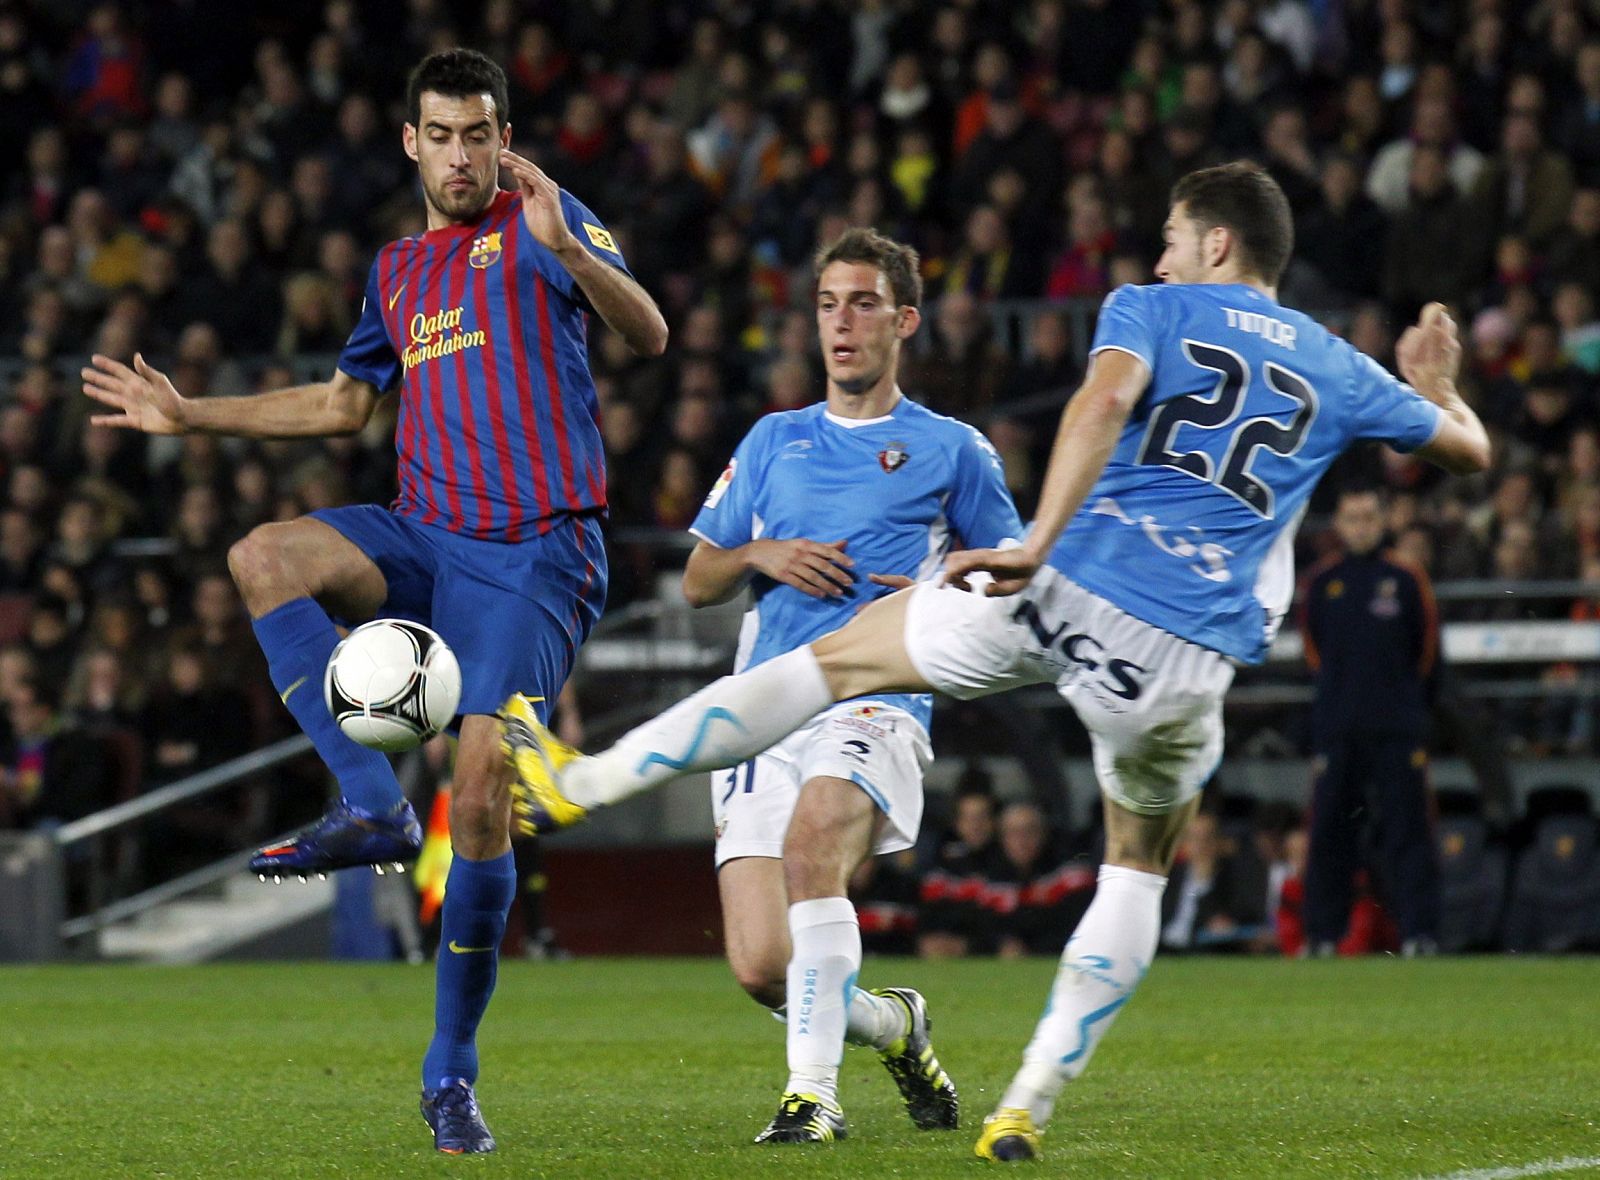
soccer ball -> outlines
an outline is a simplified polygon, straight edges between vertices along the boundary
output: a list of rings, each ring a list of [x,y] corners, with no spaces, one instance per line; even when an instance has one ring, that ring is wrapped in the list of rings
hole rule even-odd
[[[461,675],[455,654],[435,631],[415,622],[379,618],[353,629],[335,648],[326,667],[324,698],[341,731],[359,744],[388,753],[413,749],[439,732],[453,719],[461,699]]]

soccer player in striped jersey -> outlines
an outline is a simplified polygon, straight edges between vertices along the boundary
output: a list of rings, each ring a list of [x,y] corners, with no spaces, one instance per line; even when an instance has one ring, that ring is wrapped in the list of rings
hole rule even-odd
[[[499,946],[516,881],[510,848],[508,774],[495,707],[513,691],[554,701],[604,601],[607,571],[600,530],[607,490],[595,390],[587,362],[586,317],[595,312],[639,354],[660,355],[668,330],[654,302],[629,273],[616,243],[599,218],[530,162],[512,153],[506,78],[499,66],[473,50],[453,49],[424,58],[409,77],[403,147],[418,167],[426,203],[427,232],[383,246],[371,268],[362,315],[330,380],[250,397],[188,399],[139,355],[131,368],[99,355],[83,373],[85,392],[110,407],[96,422],[161,434],[204,432],[274,438],[349,435],[365,426],[380,398],[398,387],[398,496],[390,507],[367,505],[319,511],[294,521],[261,525],[233,547],[228,558],[281,697],[338,780],[341,798],[321,820],[289,841],[258,852],[251,868],[277,877],[410,860],[421,846],[421,831],[386,758],[343,737],[321,699],[322,672],[338,637],[335,625],[383,614],[423,621],[438,630],[461,660],[463,688],[451,816],[454,852],[443,910],[434,1036],[423,1062],[422,1107],[440,1152],[490,1152],[495,1143],[476,1106],[476,1030],[493,989]],[[515,192],[499,189],[502,168],[516,180]]]

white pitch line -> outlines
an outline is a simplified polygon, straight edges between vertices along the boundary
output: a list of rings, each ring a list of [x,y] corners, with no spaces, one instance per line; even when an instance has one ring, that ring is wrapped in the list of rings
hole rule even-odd
[[[1600,1169],[1600,1157],[1564,1157],[1564,1158],[1539,1161],[1523,1165],[1488,1169],[1466,1170],[1427,1178],[1423,1180],[1520,1180],[1524,1177],[1539,1176],[1590,1169]]]

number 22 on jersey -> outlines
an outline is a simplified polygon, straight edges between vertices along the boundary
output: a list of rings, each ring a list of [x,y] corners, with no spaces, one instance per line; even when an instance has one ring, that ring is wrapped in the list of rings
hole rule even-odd
[[[1287,423],[1267,412],[1240,419],[1250,397],[1251,372],[1246,360],[1228,348],[1184,338],[1182,350],[1189,363],[1218,375],[1211,395],[1185,394],[1163,403],[1152,416],[1138,456],[1138,463],[1172,467],[1230,493],[1263,519],[1274,519],[1274,494],[1270,486],[1250,470],[1262,449],[1286,457],[1293,455],[1303,443],[1318,410],[1318,398],[1309,381],[1273,360],[1262,362],[1261,383],[1272,394],[1294,404]],[[1181,450],[1185,425],[1207,432],[1197,449]],[[1255,409],[1268,409],[1258,397]]]

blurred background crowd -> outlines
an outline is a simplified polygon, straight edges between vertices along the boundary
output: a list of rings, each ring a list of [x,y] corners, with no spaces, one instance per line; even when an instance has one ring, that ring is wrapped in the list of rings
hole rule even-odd
[[[126,360],[140,350],[188,395],[248,393],[327,375],[358,312],[371,255],[384,241],[423,230],[420,190],[399,145],[404,74],[427,51],[462,43],[483,49],[508,69],[514,143],[604,218],[674,329],[666,358],[642,362],[596,323],[591,341],[610,467],[614,606],[653,592],[659,552],[648,530],[682,530],[744,429],[760,414],[810,403],[822,390],[810,300],[810,254],[849,224],[871,224],[919,248],[927,282],[926,322],[902,375],[909,395],[982,426],[1001,453],[1025,519],[1035,499],[1053,423],[1079,375],[1097,301],[1117,283],[1149,281],[1171,181],[1197,166],[1250,155],[1277,176],[1297,213],[1298,247],[1282,293],[1390,365],[1396,333],[1429,298],[1451,302],[1468,338],[1463,390],[1494,431],[1497,461],[1484,478],[1445,481],[1422,463],[1376,448],[1347,455],[1320,490],[1301,542],[1303,563],[1328,548],[1319,520],[1342,485],[1386,487],[1389,535],[1436,579],[1600,578],[1600,5],[1582,0],[769,0],[279,0],[269,5],[186,0],[0,0],[0,298],[0,698],[7,704],[0,767],[0,827],[71,818],[289,733],[225,567],[227,546],[255,524],[343,502],[390,500],[393,484],[392,413],[355,438],[295,444],[146,438],[92,426],[76,373],[90,351]],[[1531,752],[1595,752],[1595,707],[1524,703],[1505,735]],[[182,817],[168,848],[275,829],[286,814],[282,788]],[[1470,607],[1471,617],[1600,617],[1596,595]],[[1263,902],[1239,921],[1269,939],[1277,914]]]

